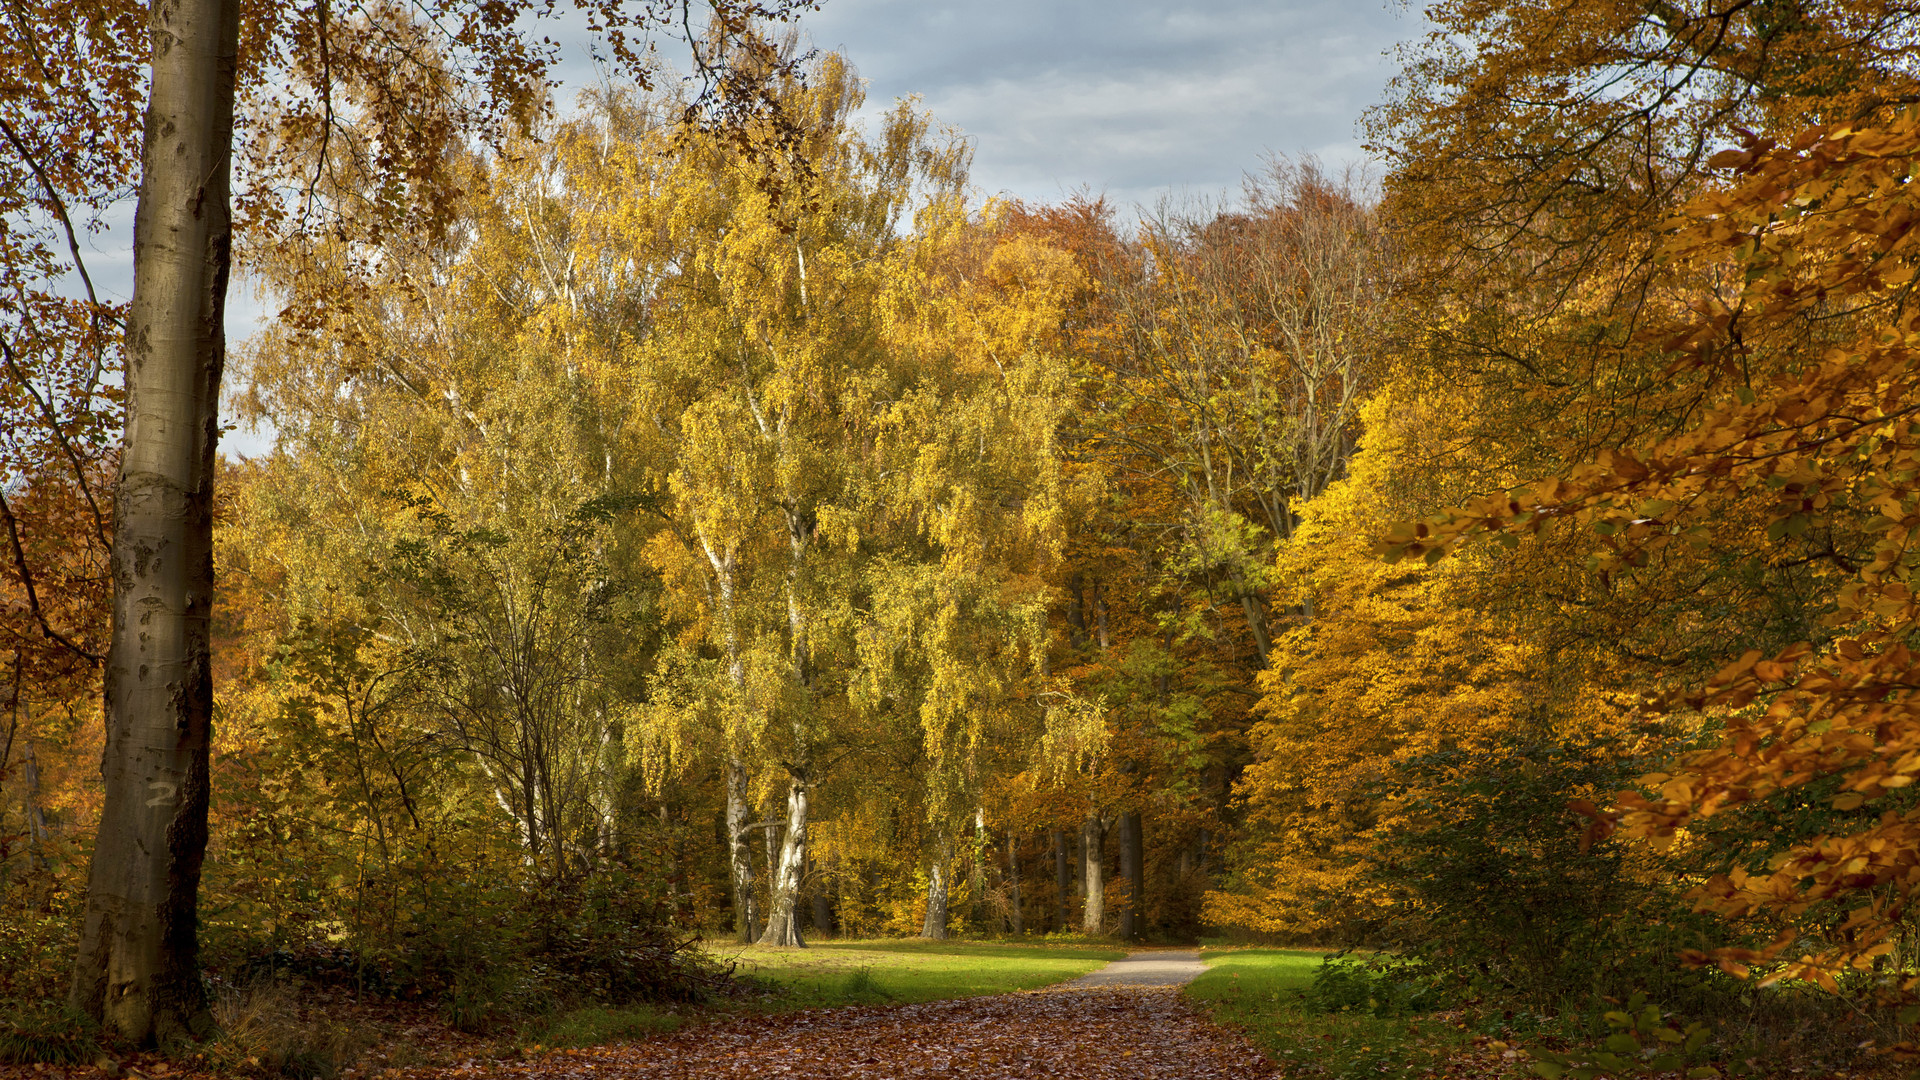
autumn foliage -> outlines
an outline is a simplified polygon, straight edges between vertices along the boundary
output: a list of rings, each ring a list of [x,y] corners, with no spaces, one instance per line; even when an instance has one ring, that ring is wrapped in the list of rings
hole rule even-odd
[[[538,50],[505,49],[504,9],[479,11],[443,64],[395,71],[390,53],[435,31],[388,9],[327,26],[324,6],[251,26],[243,61],[293,80],[248,167],[307,184],[250,191],[245,264],[284,310],[236,355],[238,409],[274,432],[271,452],[220,466],[213,825],[204,887],[207,972],[236,987],[278,973],[432,1006],[469,1032],[568,1003],[704,998],[732,985],[688,944],[698,935],[793,947],[824,935],[1220,937],[1393,949],[1426,1000],[1560,1017],[1633,996],[1766,1030],[1781,1015],[1912,1057],[1920,963],[1912,906],[1920,886],[1920,605],[1911,582],[1920,517],[1920,214],[1911,10],[1876,2],[1564,4],[1437,3],[1434,32],[1369,123],[1383,174],[1272,158],[1228,202],[1135,212],[1087,195],[1046,206],[977,197],[966,143],[906,102],[861,125],[862,85],[846,59],[758,36],[726,61],[755,76],[771,110],[693,125],[689,96],[608,85],[562,116],[526,93],[408,114],[401,106],[463,71],[520,85]],[[84,93],[132,110],[127,72],[103,66],[85,87],[63,76],[0,84],[0,273],[16,286],[0,298],[1,892],[19,931],[0,938],[0,970],[37,970],[68,946],[78,877],[98,811],[96,707],[110,600],[118,309],[93,295],[62,255],[133,167],[126,148],[48,122]],[[52,1009],[53,980],[6,975],[0,994]],[[79,51],[131,15],[104,7],[68,39]],[[302,42],[337,44],[320,70]],[[1041,1030],[1073,1009],[1030,1008]]]

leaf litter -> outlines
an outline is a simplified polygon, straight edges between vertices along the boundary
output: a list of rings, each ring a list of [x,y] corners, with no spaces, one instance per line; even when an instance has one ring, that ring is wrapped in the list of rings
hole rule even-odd
[[[1210,1022],[1169,987],[1044,990],[915,1004],[844,1007],[738,1020],[628,1044],[554,1052],[521,1064],[473,1060],[452,1068],[391,1070],[382,1076],[412,1080],[642,1080],[655,1077],[805,1080],[965,1077],[969,1080],[1025,1080],[1032,1077],[1129,1078],[1184,1080],[1272,1076],[1273,1065],[1252,1044]]]

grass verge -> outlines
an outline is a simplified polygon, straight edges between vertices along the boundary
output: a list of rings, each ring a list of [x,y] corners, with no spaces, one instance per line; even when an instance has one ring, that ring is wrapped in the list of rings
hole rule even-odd
[[[934,1001],[1031,989],[1077,977],[1127,955],[1127,948],[1081,943],[1014,944],[999,942],[882,939],[816,942],[803,949],[776,949],[709,943],[704,947],[717,961],[735,964],[740,975],[761,989],[736,999],[699,1007],[673,1006],[584,1007],[560,1012],[523,1025],[514,1041],[522,1054],[635,1040],[675,1031],[683,1026],[742,1011],[771,1014],[826,1007]]]
[[[1030,989],[1063,981],[1092,971],[1128,954],[1126,948],[1081,944],[1020,944],[958,941],[872,940],[819,942],[805,949],[711,948],[722,962],[737,962],[739,973],[781,989],[781,995],[761,998],[758,1008],[773,1011],[844,1005],[941,1000]]]
[[[522,1044],[542,1048],[579,1048],[640,1039],[677,1030],[689,1019],[676,1008],[642,1004],[626,1006],[589,1006],[559,1013],[523,1028],[519,1037]]]
[[[1186,988],[1186,994],[1221,1024],[1239,1028],[1289,1076],[1324,1076],[1341,1080],[1418,1075],[1455,1053],[1468,1037],[1441,1016],[1377,1016],[1362,1007],[1325,1012],[1312,1009],[1305,997],[1326,954],[1314,951],[1259,948],[1207,949],[1202,955],[1209,969]]]

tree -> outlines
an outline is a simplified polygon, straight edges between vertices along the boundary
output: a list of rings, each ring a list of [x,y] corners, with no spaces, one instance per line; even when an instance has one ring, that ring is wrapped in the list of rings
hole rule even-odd
[[[1272,634],[1264,567],[1276,545],[1292,534],[1296,509],[1343,474],[1357,428],[1356,410],[1383,366],[1393,255],[1356,176],[1329,177],[1314,163],[1275,162],[1267,174],[1249,180],[1243,207],[1213,214],[1184,214],[1145,224],[1139,245],[1103,273],[1103,304],[1111,315],[1100,352],[1101,416],[1088,437],[1115,470],[1163,477],[1184,506],[1167,566],[1242,609],[1259,664],[1265,664]]]
[[[652,469],[665,527],[648,555],[679,595],[697,635],[661,673],[653,712],[659,747],[676,762],[709,747],[724,756],[737,931],[772,944],[800,944],[796,905],[813,805],[810,793],[846,736],[845,682],[854,647],[851,605],[859,594],[867,516],[859,503],[878,407],[896,380],[879,334],[883,291],[903,241],[893,234],[915,181],[949,185],[952,155],[925,144],[925,122],[902,110],[890,116],[884,138],[868,146],[848,128],[859,93],[842,61],[829,57],[813,71],[808,88],[788,87],[788,106],[804,126],[802,153],[814,175],[792,190],[793,202],[775,202],[765,165],[716,140],[669,166],[657,137],[628,145],[598,173],[608,186],[603,212],[659,270],[650,333],[610,357],[602,375],[632,417],[627,443]],[[749,833],[772,829],[770,910],[757,926]],[[747,820],[756,783],[777,791],[785,813],[762,823]],[[635,189],[628,176],[659,170],[651,190]]]
[[[539,111],[550,47],[531,45],[518,26],[519,5],[446,6],[434,27],[385,8],[351,21],[333,18],[328,4],[274,11],[243,33],[240,5],[232,0],[184,0],[154,5],[135,246],[135,289],[125,326],[127,415],[114,517],[115,632],[106,667],[107,795],[72,994],[73,1003],[141,1043],[205,1030],[205,1009],[197,972],[195,899],[206,830],[208,731],[211,697],[207,620],[212,598],[211,490],[224,345],[223,315],[234,249],[229,194],[232,161],[252,164],[248,218],[273,235],[296,242],[312,234],[318,178],[343,160],[331,153],[347,97],[372,120],[374,213],[338,214],[326,224],[381,228],[397,218],[443,226],[453,193],[439,167],[445,147],[463,137],[524,125]],[[790,15],[792,6],[724,3],[717,8],[714,66],[723,71],[752,18]],[[244,76],[248,100],[262,102],[283,137],[235,144],[233,119]],[[600,14],[619,58],[644,78],[629,32],[636,18],[613,1],[583,5]],[[119,73],[137,69],[134,34],[106,41],[98,62]],[[486,84],[478,105],[452,90],[455,74],[470,74]],[[745,80],[721,78],[730,104],[756,100]],[[283,199],[274,177],[308,177],[303,198]],[[445,68],[426,63],[435,32],[443,34]],[[641,22],[679,11],[676,4],[641,7]],[[137,96],[122,79],[116,102]],[[104,8],[98,27],[124,11]]]
[[[228,191],[240,14],[238,0],[187,0],[156,6],[140,199],[136,219],[135,288],[127,319],[127,418],[114,511],[114,616],[105,674],[107,749],[103,765],[107,794],[88,886],[87,915],[74,975],[72,1004],[128,1037],[142,1042],[203,1035],[209,1030],[198,966],[197,895],[206,834],[212,689],[208,624],[212,603],[212,485],[220,378],[225,357],[223,324],[232,239]]]
[[[1700,195],[1667,242],[1668,274],[1688,283],[1704,268],[1720,268],[1732,286],[1670,311],[1652,337],[1669,357],[1666,407],[1689,418],[1673,434],[1609,448],[1562,474],[1398,528],[1385,545],[1390,557],[1442,558],[1471,537],[1517,538],[1568,521],[1592,538],[1591,567],[1603,578],[1631,581],[1646,567],[1713,559],[1728,548],[1727,522],[1744,526],[1734,556],[1759,565],[1813,565],[1824,617],[1808,628],[1818,635],[1773,651],[1722,648],[1717,672],[1654,697],[1650,705],[1681,717],[1699,712],[1715,739],[1615,797],[1612,809],[1584,805],[1596,840],[1622,826],[1660,850],[1679,850],[1683,829],[1711,838],[1750,813],[1762,828],[1735,829],[1712,874],[1690,894],[1700,907],[1774,932],[1770,945],[1721,949],[1713,959],[1736,975],[1767,963],[1770,979],[1802,978],[1833,990],[1846,970],[1866,970],[1897,949],[1919,849],[1907,803],[1917,732],[1913,707],[1911,562],[1914,356],[1908,293],[1916,268],[1909,183],[1920,149],[1915,119],[1902,112],[1877,123],[1809,127],[1785,142],[1753,135],[1712,160],[1733,173],[1723,187]],[[1811,829],[1770,835],[1765,811],[1784,797],[1809,800]],[[1897,998],[1914,989],[1904,980],[1888,989]]]

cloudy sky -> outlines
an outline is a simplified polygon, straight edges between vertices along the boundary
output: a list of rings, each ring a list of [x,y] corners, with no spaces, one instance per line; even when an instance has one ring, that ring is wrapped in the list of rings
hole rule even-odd
[[[842,50],[869,82],[869,103],[884,107],[903,95],[918,94],[936,117],[963,130],[976,141],[975,180],[986,190],[1038,200],[1056,199],[1084,186],[1124,204],[1151,203],[1165,190],[1217,195],[1271,153],[1314,153],[1332,163],[1363,159],[1356,123],[1396,73],[1393,46],[1424,33],[1423,17],[1393,0],[1202,0],[1185,3],[1138,0],[827,0],[801,23],[819,48]]]
[[[1270,153],[1312,153],[1331,163],[1364,162],[1357,122],[1398,70],[1393,47],[1425,33],[1419,5],[1385,0],[827,0],[800,24],[817,48],[842,51],[868,83],[869,111],[878,113],[900,97],[916,94],[937,118],[975,141],[974,182],[988,194],[1005,193],[1034,201],[1057,200],[1084,188],[1124,206],[1150,206],[1164,194],[1209,197],[1233,188]],[[96,270],[112,293],[130,292],[130,229],[118,228],[94,239]],[[562,91],[595,81],[586,40],[563,30]],[[231,300],[229,331],[235,339],[253,332],[266,312],[239,281]],[[235,432],[229,448],[257,454],[268,443],[267,433]]]

